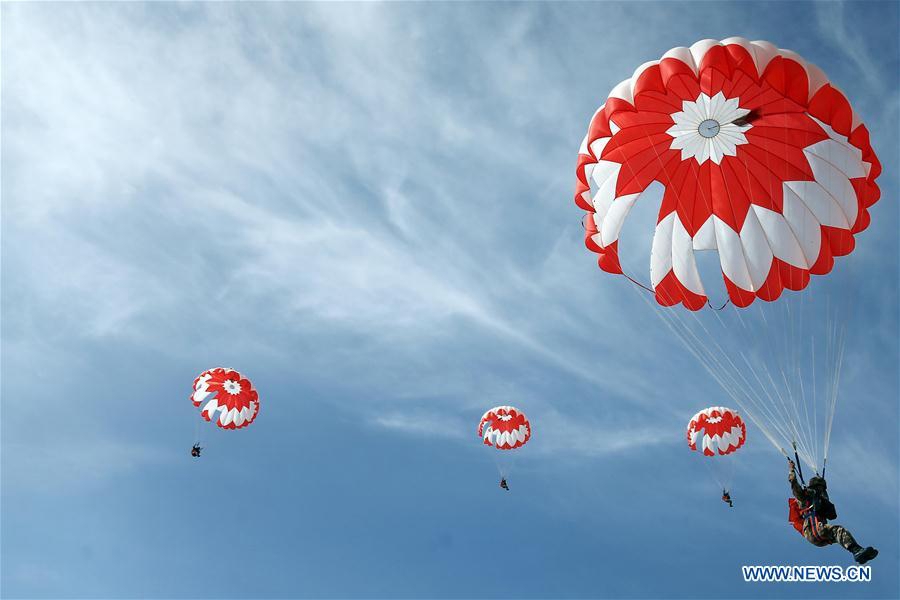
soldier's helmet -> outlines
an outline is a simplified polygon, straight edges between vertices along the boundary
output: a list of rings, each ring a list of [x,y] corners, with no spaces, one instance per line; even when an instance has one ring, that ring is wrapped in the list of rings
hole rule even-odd
[[[827,485],[825,479],[819,476],[814,476],[809,480],[808,487],[819,489],[827,489]]]

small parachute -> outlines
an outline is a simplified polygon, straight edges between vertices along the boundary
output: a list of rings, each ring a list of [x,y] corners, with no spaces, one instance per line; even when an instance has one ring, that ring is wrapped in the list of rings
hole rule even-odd
[[[202,372],[194,381],[193,392],[190,397],[194,406],[201,409],[200,414],[207,421],[215,421],[218,427],[225,429],[239,429],[250,425],[255,419],[259,411],[259,397],[251,382],[234,369],[219,367]]]
[[[527,443],[531,436],[531,426],[525,414],[517,408],[510,406],[498,406],[487,411],[482,417],[478,426],[477,433],[482,438],[485,445],[492,446],[499,450],[510,450],[519,448]]]
[[[702,462],[722,490],[722,501],[733,507],[733,502],[730,491],[735,467],[733,455],[743,446],[746,440],[746,426],[740,415],[735,411],[726,407],[714,406],[700,411],[691,418],[687,428],[686,435],[689,448],[704,457]],[[716,460],[707,460],[715,456]]]
[[[744,445],[746,437],[746,425],[738,413],[728,408],[718,406],[704,409],[695,414],[690,420],[687,430],[687,441],[691,450],[700,452],[705,456],[709,457],[730,455],[735,452]]]

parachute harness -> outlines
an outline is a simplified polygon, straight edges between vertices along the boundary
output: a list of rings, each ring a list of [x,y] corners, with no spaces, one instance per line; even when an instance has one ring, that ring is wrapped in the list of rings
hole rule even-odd
[[[827,545],[831,543],[824,535],[824,529],[825,523],[818,518],[815,508],[815,498],[799,506],[800,516],[804,525],[804,529],[808,529],[809,533],[810,541],[817,545]]]
[[[810,539],[815,545],[826,545],[830,543],[823,535],[823,531],[824,523],[818,519],[815,508],[815,498],[805,503],[798,505],[801,519],[804,525],[804,529],[808,528]],[[793,444],[795,454],[797,473],[801,483],[806,488],[806,484],[802,472],[802,468],[797,454],[796,443]],[[816,494],[819,492],[812,492]]]

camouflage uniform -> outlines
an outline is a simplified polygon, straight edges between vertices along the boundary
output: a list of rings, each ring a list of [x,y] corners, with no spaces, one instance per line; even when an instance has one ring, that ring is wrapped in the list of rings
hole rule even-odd
[[[829,525],[824,518],[817,516],[813,518],[804,518],[802,535],[811,543],[817,546],[825,546],[837,543],[852,553],[856,553],[862,548],[847,529],[839,525]],[[795,473],[792,468],[789,475],[789,479],[793,494],[800,504],[801,510],[806,510],[813,501],[815,493],[797,482]]]

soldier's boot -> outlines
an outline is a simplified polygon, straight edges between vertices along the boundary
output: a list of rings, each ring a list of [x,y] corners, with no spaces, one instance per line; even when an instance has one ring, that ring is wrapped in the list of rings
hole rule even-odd
[[[859,547],[859,549],[853,552],[854,558],[856,562],[862,565],[873,559],[877,556],[878,552],[874,547],[867,547],[865,548]]]

